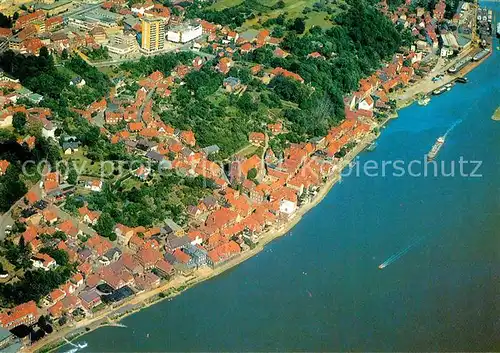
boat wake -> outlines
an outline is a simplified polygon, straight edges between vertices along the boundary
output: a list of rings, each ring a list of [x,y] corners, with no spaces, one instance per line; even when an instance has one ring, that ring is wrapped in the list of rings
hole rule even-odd
[[[424,237],[420,237],[408,246],[399,252],[395,254],[390,257],[384,262],[378,266],[379,269],[383,269],[391,264],[396,261],[410,251],[410,250],[424,239]]]
[[[460,119],[458,120],[452,124],[452,125],[446,132],[444,136],[446,138],[449,133],[451,133],[456,126],[462,122],[462,119]]]
[[[86,348],[88,346],[87,342],[77,343],[76,344],[72,342],[65,338],[64,339],[65,341],[74,348],[71,349],[63,353],[75,353],[80,349]]]

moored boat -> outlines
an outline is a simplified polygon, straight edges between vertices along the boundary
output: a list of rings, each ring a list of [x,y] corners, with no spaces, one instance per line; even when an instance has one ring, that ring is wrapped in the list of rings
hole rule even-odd
[[[468,64],[472,59],[472,57],[468,56],[459,61],[456,65],[448,69],[448,71],[450,74],[454,74],[458,72]]]
[[[376,142],[372,142],[371,144],[366,147],[366,151],[372,152],[373,151],[374,151],[377,146]]]
[[[426,106],[430,101],[430,98],[428,97],[422,97],[422,98],[418,100],[418,104],[422,106]]]
[[[445,92],[446,91],[446,87],[442,87],[440,88],[439,88],[433,91],[432,94],[435,95],[439,95]]]
[[[483,50],[475,55],[473,58],[474,61],[479,61],[485,57],[489,54],[490,50],[491,49],[487,48]]]

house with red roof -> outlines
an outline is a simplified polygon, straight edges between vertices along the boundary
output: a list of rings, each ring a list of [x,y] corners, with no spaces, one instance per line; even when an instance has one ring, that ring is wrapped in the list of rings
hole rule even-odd
[[[162,255],[160,251],[156,249],[150,248],[143,248],[137,252],[135,256],[139,262],[143,267],[146,270],[154,268],[157,262],[161,259],[162,259]]]
[[[58,219],[57,215],[53,209],[47,209],[42,212],[43,217],[46,222],[50,224],[54,224]]]
[[[319,52],[313,52],[307,55],[308,58],[321,59],[325,59],[324,55],[323,57]]]
[[[196,141],[195,137],[194,132],[189,130],[190,131],[182,131],[180,135],[181,140],[186,144],[190,146],[194,146],[196,145]]]
[[[224,74],[226,74],[228,73],[230,69],[234,64],[233,60],[230,58],[224,57],[220,59],[216,67],[218,71]]]
[[[128,127],[129,131],[133,132],[137,132],[142,130],[144,128],[144,124],[141,122],[130,122],[128,125]]]
[[[63,232],[69,236],[75,238],[79,235],[81,234],[81,232],[70,219],[66,220],[62,223],[57,226],[58,230]]]
[[[6,160],[0,160],[0,176],[5,175],[6,171],[10,164],[10,162]]]
[[[171,277],[175,274],[175,268],[168,262],[163,259],[161,259],[156,262],[155,267],[155,268],[162,277],[170,278]]]
[[[63,303],[60,301],[58,301],[48,309],[48,311],[51,317],[54,318],[58,318],[62,316],[63,314]]]
[[[242,44],[240,47],[240,52],[243,54],[245,54],[251,51],[252,51],[253,47],[252,47],[251,43],[247,43],[249,42]]]
[[[74,274],[70,280],[76,287],[81,287],[79,286],[83,285],[84,281],[83,277],[81,273],[76,273],[75,276]]]
[[[29,301],[29,302],[21,304],[11,309],[7,309],[7,310],[0,314],[0,326],[4,328],[9,330],[18,326],[24,324],[28,326],[36,322],[39,316],[38,309],[34,301]]]
[[[226,262],[235,256],[237,256],[241,251],[240,246],[235,242],[231,240],[231,241],[221,245],[210,251],[209,251],[207,259],[207,263],[210,267],[214,268]]]
[[[65,292],[58,288],[54,290],[49,294],[50,301],[53,303],[56,303],[65,298],[66,294]]]
[[[221,230],[228,227],[238,222],[240,218],[238,214],[234,211],[230,209],[226,208],[220,208],[222,209],[216,210],[209,215],[206,221],[206,226]]]
[[[285,58],[290,55],[289,53],[278,47],[277,46],[273,53],[274,55],[275,56],[281,58]]]
[[[105,99],[103,97],[100,101],[96,101],[91,104],[88,109],[88,111],[92,114],[100,112],[104,113],[107,107],[107,103]]]
[[[34,268],[40,268],[46,271],[48,271],[51,269],[56,267],[56,262],[52,257],[47,254],[42,253],[38,253],[33,256],[31,260]]]
[[[249,136],[249,142],[252,144],[257,145],[261,145],[265,143],[265,134],[261,132],[251,132]]]
[[[297,74],[282,68],[283,67],[275,67],[271,72],[271,76],[273,77],[278,76],[282,76],[296,80],[302,83],[304,83],[304,82],[303,78],[299,75]]]

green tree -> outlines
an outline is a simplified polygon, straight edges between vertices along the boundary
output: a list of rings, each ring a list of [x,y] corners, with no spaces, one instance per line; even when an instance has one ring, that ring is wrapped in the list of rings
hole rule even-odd
[[[95,227],[96,231],[102,236],[110,238],[114,233],[113,229],[114,231],[115,222],[109,213],[105,212],[103,212],[100,217]]]
[[[69,263],[69,256],[67,252],[63,250],[53,248],[45,247],[41,249],[40,248],[40,253],[44,253],[50,256],[55,260],[58,265],[63,266],[67,266]]]
[[[258,172],[257,169],[253,168],[249,170],[247,176],[248,179],[253,180],[256,178]]]
[[[296,18],[293,23],[291,27],[291,29],[295,31],[298,34],[303,34],[305,31],[305,20],[302,18]]]
[[[44,58],[48,59],[50,55],[48,50],[46,46],[44,46],[40,48],[39,55],[42,58]]]
[[[67,49],[66,48],[62,50],[61,56],[62,60],[66,60],[70,57],[69,56]]]
[[[25,113],[19,112],[15,112],[13,116],[12,124],[15,129],[18,133],[23,134],[25,130],[27,120],[26,115]]]
[[[76,184],[78,180],[78,174],[77,172],[73,166],[72,166],[69,168],[67,181],[69,184],[76,185]]]

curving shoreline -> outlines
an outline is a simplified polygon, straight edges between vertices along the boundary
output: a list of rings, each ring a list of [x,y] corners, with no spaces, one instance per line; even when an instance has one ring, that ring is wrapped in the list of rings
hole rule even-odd
[[[339,170],[322,186],[313,200],[299,208],[289,221],[280,227],[271,229],[261,235],[259,242],[256,247],[234,258],[213,270],[203,268],[195,271],[189,276],[175,278],[164,285],[147,292],[142,293],[115,307],[105,310],[92,318],[83,320],[75,325],[54,333],[43,340],[25,348],[24,352],[50,352],[67,343],[65,339],[72,340],[103,326],[114,326],[114,322],[118,321],[141,310],[166,299],[170,299],[180,294],[186,290],[202,282],[213,278],[245,261],[261,252],[267,244],[280,237],[285,235],[300,222],[303,216],[322,201],[331,189],[341,178],[341,172],[353,159],[379,136],[369,134],[357,144],[355,148],[348,153],[341,162]],[[379,126],[385,125],[392,118],[386,118]],[[120,314],[120,310],[130,306],[134,307]]]
[[[361,141],[343,159],[334,175],[321,187],[318,193],[312,201],[302,206],[288,222],[280,227],[271,229],[261,235],[260,241],[256,247],[232,259],[228,262],[213,270],[207,269],[199,269],[189,276],[177,277],[162,286],[150,291],[142,293],[113,308],[106,309],[92,318],[83,320],[75,325],[53,333],[42,340],[29,347],[25,347],[22,351],[31,352],[45,352],[52,351],[67,343],[66,339],[72,340],[103,326],[111,325],[115,322],[163,300],[173,298],[189,288],[214,277],[238,265],[263,250],[267,244],[280,237],[287,234],[302,218],[306,213],[321,202],[331,189],[341,178],[341,172],[353,159],[379,136],[370,133]],[[397,110],[401,109],[415,102],[418,95],[431,93],[434,88],[426,84],[428,77],[424,77],[412,86],[411,95],[405,98],[397,96],[400,92],[394,92],[394,98],[398,100]],[[469,65],[461,71],[459,75],[465,75],[486,60],[488,56],[479,62]],[[383,127],[393,118],[397,118],[397,111],[379,124],[379,128]]]

